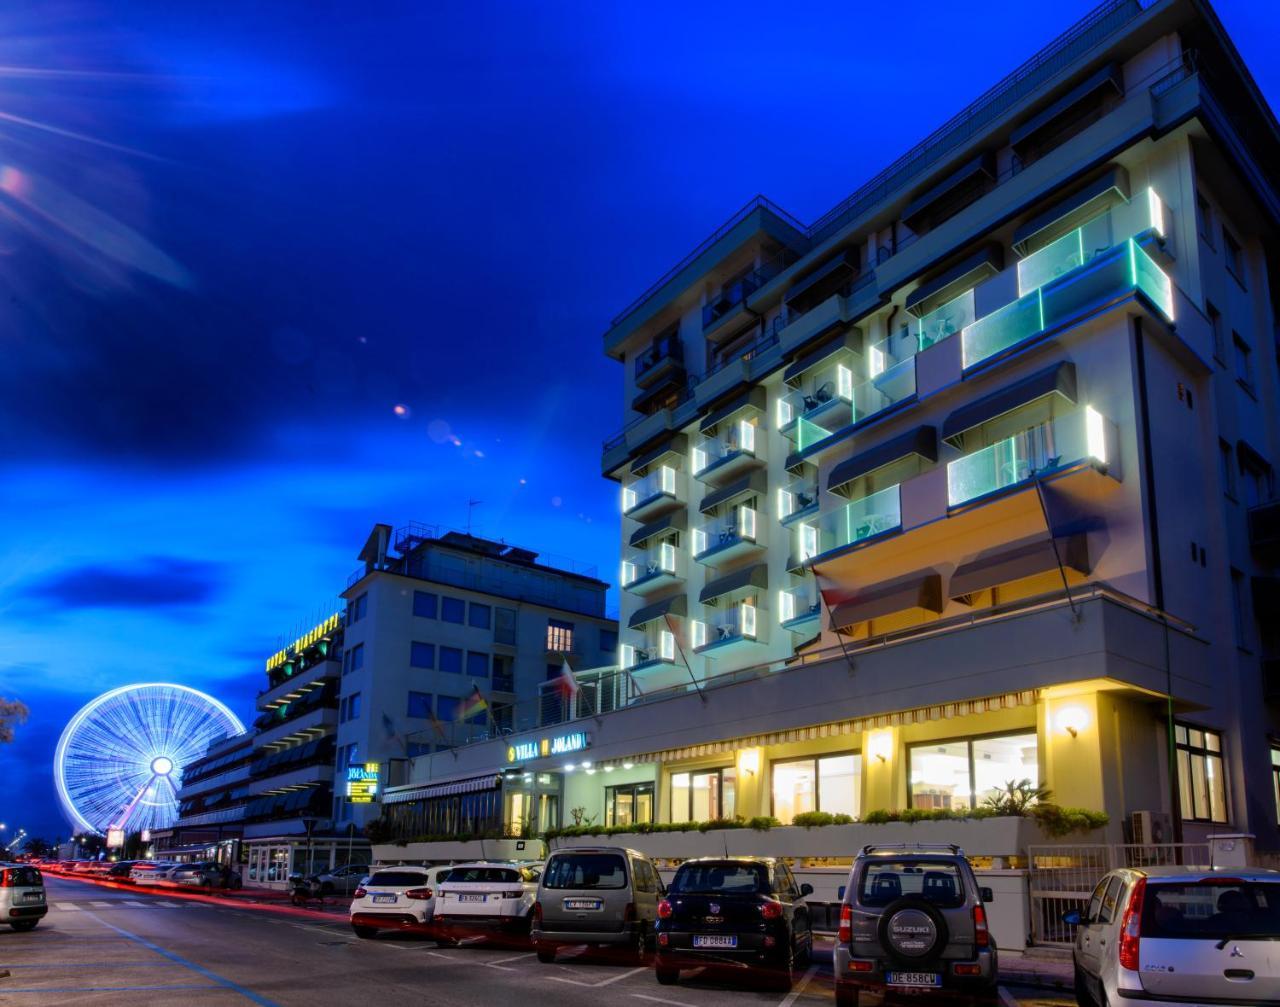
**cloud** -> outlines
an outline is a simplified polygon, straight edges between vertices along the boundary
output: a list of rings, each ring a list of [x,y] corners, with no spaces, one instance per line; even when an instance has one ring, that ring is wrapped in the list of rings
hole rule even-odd
[[[26,598],[63,610],[100,609],[128,609],[161,610],[198,606],[213,600],[224,585],[225,577],[220,564],[157,555],[129,565],[90,564],[61,570],[41,580],[29,584],[24,593]]]

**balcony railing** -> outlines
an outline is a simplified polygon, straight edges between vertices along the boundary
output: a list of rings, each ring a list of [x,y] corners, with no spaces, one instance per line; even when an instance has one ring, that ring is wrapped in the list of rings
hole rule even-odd
[[[634,362],[634,375],[638,381],[661,364],[670,363],[683,367],[683,345],[677,340],[672,340],[668,345],[660,346],[651,346],[638,356]]]
[[[751,420],[741,419],[731,425],[719,436],[701,438],[693,448],[691,454],[693,474],[697,477],[707,474],[736,458],[755,458],[760,444],[756,423]]]
[[[664,498],[668,498],[674,502],[677,498],[677,474],[675,469],[669,466],[662,466],[644,477],[622,488],[622,510],[625,515],[631,515]]]
[[[948,505],[956,507],[987,495],[1084,462],[1107,464],[1111,438],[1108,421],[1089,405],[1068,415],[1052,419],[951,462],[947,465]]]
[[[802,585],[778,591],[779,622],[785,629],[819,618],[821,609],[821,597],[815,580],[811,579]]]
[[[625,643],[621,644],[619,654],[620,664],[623,669],[636,670],[659,664],[668,664],[677,662],[677,653],[675,637],[671,631],[666,629],[646,632],[643,642],[634,644]]]
[[[976,320],[974,290],[970,289],[919,318],[915,325],[918,350],[922,351],[932,345],[961,332],[963,328]]]
[[[662,542],[647,550],[634,552],[621,562],[621,587],[632,588],[647,582],[666,576],[680,576],[680,554],[673,542]]]
[[[746,300],[759,286],[755,270],[722,290],[719,295],[702,309],[702,327],[708,328],[727,315]]]
[[[851,502],[837,510],[806,521],[797,526],[799,559],[809,561],[901,527],[900,486],[894,485]]]
[[[756,508],[741,506],[734,511],[719,518],[709,520],[692,531],[692,551],[694,559],[700,562],[717,559],[731,551],[738,552],[762,545],[762,522]]]
[[[804,516],[814,512],[819,504],[819,487],[817,477],[798,477],[777,488],[777,511],[780,522],[785,526],[789,526]]]
[[[691,621],[692,646],[696,653],[739,641],[761,642],[764,628],[764,614],[756,605],[745,602],[715,613],[709,618]]]

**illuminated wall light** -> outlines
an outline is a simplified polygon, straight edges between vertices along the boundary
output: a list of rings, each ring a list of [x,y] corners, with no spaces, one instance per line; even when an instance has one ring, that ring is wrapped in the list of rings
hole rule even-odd
[[[633,769],[635,764],[633,762],[627,761],[622,764],[622,768],[625,770],[629,770]]]
[[[705,531],[701,528],[695,528],[692,533],[692,551],[695,556],[701,556],[707,549],[707,537]]]
[[[1089,718],[1088,712],[1083,707],[1076,705],[1060,707],[1055,716],[1055,722],[1059,730],[1069,734],[1072,738],[1076,738],[1080,732],[1088,726]]]
[[[780,519],[785,518],[792,513],[793,497],[790,491],[780,486],[777,491],[777,508]]]
[[[693,646],[695,649],[706,645],[707,629],[706,623],[700,620],[694,620],[691,625],[691,634]]]
[[[795,617],[795,599],[791,592],[781,589],[778,593],[778,599],[779,617],[780,623],[785,623]]]
[[[739,423],[739,438],[741,450],[750,453],[755,453],[755,426],[752,422],[742,419]]]
[[[756,539],[757,519],[757,513],[754,508],[746,507],[739,508],[739,533],[742,538],[753,541]]]
[[[674,495],[676,491],[676,483],[675,470],[669,466],[663,466],[660,470],[660,485],[662,492]]]
[[[877,730],[869,734],[867,745],[867,751],[869,756],[881,763],[885,763],[892,757],[894,744],[892,731],[888,730]]]
[[[621,565],[621,582],[624,587],[630,584],[636,579],[636,567],[634,563],[630,561],[623,561]]]
[[[659,634],[659,654],[662,659],[668,661],[673,661],[675,658],[675,638],[673,633],[667,630],[662,630]]]
[[[615,766],[611,765],[608,765],[602,768],[605,773],[610,773],[615,770]]]
[[[1162,201],[1153,187],[1147,187],[1148,209],[1152,226],[1161,237],[1165,236],[1164,206]]]
[[[876,344],[871,347],[869,353],[869,376],[874,377],[879,375],[885,370],[886,364],[886,359],[884,351],[880,348],[880,344]]]
[[[590,770],[593,766],[593,762],[588,760],[584,760],[581,764],[581,767],[585,770]]]
[[[663,542],[660,547],[660,565],[663,570],[670,573],[674,573],[676,569],[676,553],[674,545],[668,542]]]
[[[629,486],[624,486],[621,492],[621,505],[624,513],[629,511],[635,507],[636,503],[636,493],[633,487]]]
[[[802,524],[799,529],[801,550],[801,559],[807,561],[818,555],[818,529],[815,525],[807,524]]]
[[[1086,438],[1088,455],[1104,465],[1108,464],[1105,423],[1103,417],[1090,404],[1085,409]]]
[[[793,417],[793,411],[791,405],[785,397],[781,397],[777,400],[775,409],[777,426],[780,428],[785,426],[790,423]]]
[[[634,646],[629,644],[621,644],[619,651],[619,659],[621,667],[625,669],[632,667],[636,663],[635,658],[636,650]]]
[[[750,604],[743,604],[741,607],[741,620],[742,634],[744,637],[755,638],[757,634],[757,611],[755,606]]]
[[[743,772],[754,776],[759,772],[760,764],[760,757],[759,750],[754,748],[743,749],[739,754],[738,763],[740,768]]]
[[[838,396],[846,400],[852,400],[853,396],[853,377],[851,369],[845,365],[838,365],[836,369],[837,383],[837,392]]]

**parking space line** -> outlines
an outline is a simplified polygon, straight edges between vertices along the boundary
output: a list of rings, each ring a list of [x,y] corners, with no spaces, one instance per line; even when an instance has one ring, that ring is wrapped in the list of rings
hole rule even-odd
[[[113,905],[113,903],[106,901],[91,901],[89,904],[95,907],[102,908],[111,908]]]
[[[801,979],[780,1003],[779,1007],[791,1007],[803,992],[817,972],[818,966],[813,963]]]
[[[998,997],[1003,1007],[1019,1007],[1018,1001],[1009,991],[1005,986],[1002,985],[997,987]]]
[[[632,997],[655,1003],[667,1005],[672,1005],[672,1007],[692,1007],[694,1006],[683,1002],[644,994],[632,993]]]
[[[488,967],[504,971],[519,971],[503,963],[515,961],[533,957],[535,953],[531,952],[489,962],[483,962],[482,964]]]
[[[549,976],[548,978],[552,980],[590,988],[599,988],[612,984],[639,973],[648,971],[647,967],[641,966],[599,982],[593,983],[588,983],[562,977]]]
[[[75,903],[54,903],[55,908],[64,911],[80,911],[81,907]]]
[[[156,991],[179,990],[219,990],[225,988],[217,985],[200,985],[186,984],[184,985],[163,985],[108,987],[101,986],[81,987],[49,988],[5,988],[5,994],[22,993],[38,994],[43,993],[117,992],[124,991]]]

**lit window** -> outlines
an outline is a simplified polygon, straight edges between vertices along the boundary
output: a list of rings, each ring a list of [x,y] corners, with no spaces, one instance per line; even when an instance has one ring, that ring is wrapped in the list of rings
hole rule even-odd
[[[650,782],[623,785],[605,788],[605,823],[606,827],[623,826],[654,822],[654,784]]]
[[[815,811],[858,817],[860,805],[861,755],[854,753],[778,762],[774,762],[771,767],[773,815],[785,825],[792,822],[796,814]]]
[[[1181,810],[1183,819],[1226,823],[1227,817],[1226,786],[1220,733],[1178,723],[1175,728]]]
[[[910,807],[926,809],[971,810],[996,794],[1009,781],[1030,780],[1034,787],[1040,780],[1037,739],[1035,732],[967,740],[914,744],[907,747]]]
[[[732,767],[685,773],[676,773],[671,776],[671,821],[705,821],[721,818],[729,818],[734,816],[736,784],[736,770]]]
[[[569,653],[573,651],[574,629],[574,623],[549,618],[546,635],[546,651]]]

